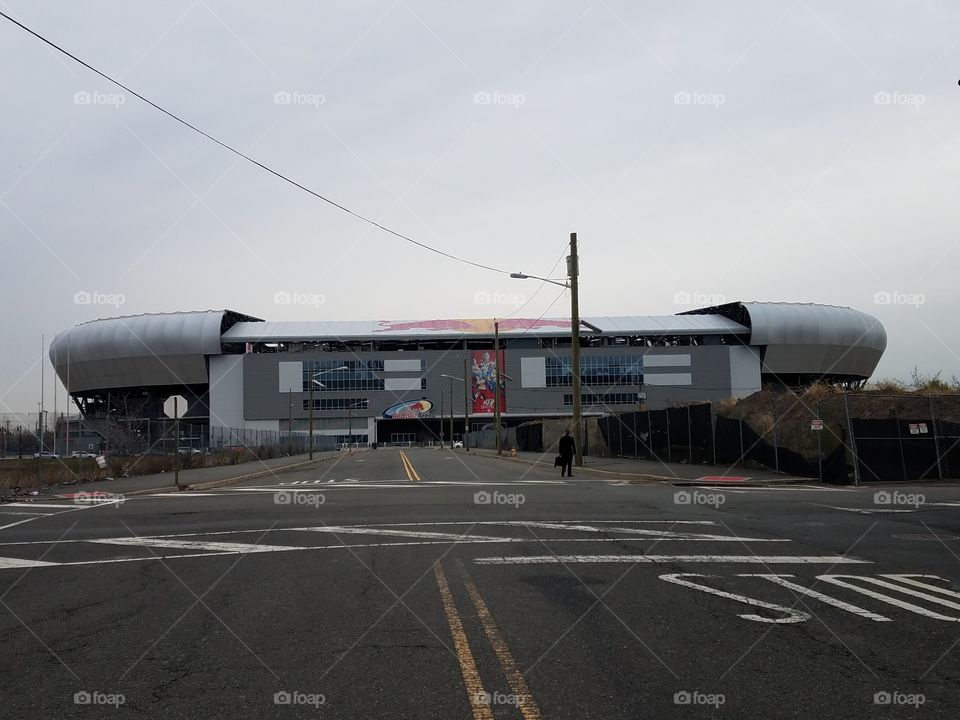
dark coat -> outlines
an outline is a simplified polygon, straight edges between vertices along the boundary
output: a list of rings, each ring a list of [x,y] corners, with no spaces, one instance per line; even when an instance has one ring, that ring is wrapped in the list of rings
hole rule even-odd
[[[575,444],[572,436],[564,435],[559,439],[558,451],[561,456],[568,457],[572,457],[575,453]]]

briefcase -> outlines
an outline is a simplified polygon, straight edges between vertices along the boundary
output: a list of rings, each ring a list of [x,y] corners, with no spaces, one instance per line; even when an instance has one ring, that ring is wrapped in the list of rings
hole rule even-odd
[[[559,467],[563,466],[563,461],[561,455],[556,455],[554,463],[554,467]]]

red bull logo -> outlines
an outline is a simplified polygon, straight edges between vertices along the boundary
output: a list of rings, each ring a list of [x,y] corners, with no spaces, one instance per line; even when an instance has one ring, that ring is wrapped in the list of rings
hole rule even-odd
[[[414,419],[431,416],[431,412],[433,404],[430,400],[420,399],[422,400],[405,401],[392,405],[383,411],[382,417],[388,419]]]

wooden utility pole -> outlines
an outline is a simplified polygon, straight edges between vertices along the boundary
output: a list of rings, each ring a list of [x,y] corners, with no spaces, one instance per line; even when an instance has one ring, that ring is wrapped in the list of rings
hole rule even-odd
[[[583,467],[583,444],[582,421],[581,386],[580,357],[578,286],[578,277],[579,273],[577,247],[577,233],[570,233],[570,255],[567,259],[567,264],[569,283],[571,294],[571,357],[573,408],[573,437],[575,445],[575,467]]]
[[[494,381],[495,379],[494,400],[495,429],[496,437],[496,448],[498,456],[502,454],[501,431],[500,404],[500,369],[499,364],[500,360],[499,347],[499,324],[496,320],[494,323],[495,336],[494,359],[495,363],[494,368]]]

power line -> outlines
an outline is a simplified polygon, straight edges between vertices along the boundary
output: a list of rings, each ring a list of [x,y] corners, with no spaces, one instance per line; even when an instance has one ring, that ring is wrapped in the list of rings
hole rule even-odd
[[[114,85],[121,88],[179,123],[241,158],[282,180],[350,215],[398,238],[441,256],[479,268],[507,275],[509,271],[487,265],[460,257],[421,242],[383,225],[309,188],[215,137],[173,113],[93,66],[4,12],[0,10],[1,16],[49,46],[93,72]]]

